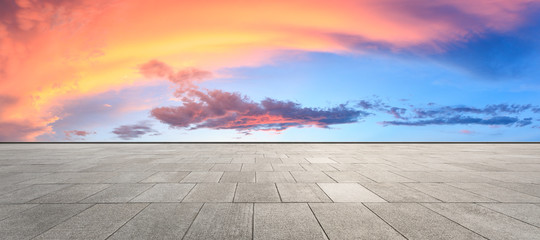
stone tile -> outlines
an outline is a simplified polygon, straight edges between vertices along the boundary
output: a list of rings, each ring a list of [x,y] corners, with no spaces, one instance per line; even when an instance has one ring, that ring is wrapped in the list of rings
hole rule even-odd
[[[486,207],[490,209],[506,215],[520,220],[535,226],[540,227],[540,205],[535,204],[513,203],[483,203],[479,205]]]
[[[304,169],[300,164],[292,163],[288,163],[286,164],[272,164],[274,171],[304,171]]]
[[[255,164],[249,163],[245,163],[241,165],[243,166],[242,167],[241,171],[273,171],[272,165],[269,163],[253,163]]]
[[[294,183],[295,181],[293,177],[290,172],[256,172],[256,179],[258,183]]]
[[[415,180],[415,181],[423,183],[442,182],[450,182],[450,179],[444,177],[435,173],[429,172],[420,172],[422,171],[408,172],[401,171],[399,172],[393,172],[395,173],[409,179]]]
[[[177,183],[179,182],[189,174],[189,172],[158,172],[141,181],[141,183]]]
[[[109,187],[104,190],[93,195],[81,201],[85,203],[124,203],[129,201],[148,189],[154,185],[152,184],[116,184]]]
[[[423,203],[423,205],[440,214],[477,233],[489,239],[536,239],[540,234],[540,228],[538,228],[502,214],[476,204],[468,203]]]
[[[39,184],[37,185],[33,185],[14,191],[5,194],[0,197],[0,203],[25,203],[50,193],[61,189],[70,186],[69,184]]]
[[[326,195],[318,185],[314,183],[277,183],[277,188],[283,202],[331,202],[330,198]]]
[[[202,206],[202,203],[152,203],[123,226],[108,239],[114,240],[127,239],[181,239],[187,231],[193,221],[198,213]]]
[[[220,180],[221,183],[254,183],[255,181],[255,172],[224,172],[223,175]]]
[[[335,181],[323,172],[318,172],[307,171],[303,172],[291,172],[291,173],[296,181],[296,182],[303,183],[334,183]]]
[[[280,197],[277,190],[275,184],[271,183],[238,183],[234,199],[234,202],[280,202]]]
[[[410,179],[404,177],[388,171],[363,171],[358,173],[376,182],[415,182],[414,180]]]
[[[232,163],[230,164],[215,164],[210,171],[224,172],[233,171],[240,171],[242,167],[242,164],[240,163]]]
[[[307,171],[337,171],[339,170],[335,168],[331,165],[327,163],[300,163],[301,166]]]
[[[232,202],[233,200],[236,188],[236,184],[232,183],[199,183],[194,187],[188,195],[184,198],[183,202]]]
[[[409,239],[424,239],[428,240],[435,239],[447,239],[451,240],[458,239],[484,239],[483,237],[434,212],[427,208],[416,203],[366,203],[365,205],[392,226]]]
[[[181,182],[188,183],[199,183],[203,182],[210,183],[212,182],[215,183],[219,182],[220,179],[223,174],[223,172],[191,172],[191,173],[181,180]]]
[[[36,199],[35,199],[30,202],[35,203],[75,203],[80,201],[96,193],[105,189],[111,185],[107,184],[74,184]]]
[[[325,235],[308,205],[304,203],[255,203],[254,222],[254,239],[304,239],[308,240],[317,239],[326,239]]]
[[[266,157],[262,158],[256,157],[255,159],[255,163],[277,163],[275,164],[283,163],[280,158],[276,157]]]
[[[448,183],[451,185],[467,191],[493,199],[500,202],[540,202],[540,198],[539,198],[511,190],[506,188],[500,187],[495,186],[487,183]]]
[[[195,184],[171,183],[158,183],[153,186],[130,201],[133,202],[181,202],[184,198],[191,190]]]
[[[307,157],[306,160],[311,163],[335,163],[337,162],[327,157]]]
[[[374,182],[369,179],[363,176],[356,172],[352,171],[330,171],[325,173],[334,180],[340,183],[355,182],[360,182],[364,183],[369,182]]]
[[[0,234],[1,238],[6,240],[13,239],[30,239],[44,232],[58,224],[68,219],[91,206],[88,204],[42,204],[0,221]]]
[[[454,187],[447,184],[441,183],[403,183],[406,185],[414,189],[418,190],[431,196],[444,202],[494,202],[494,200]]]
[[[447,182],[466,183],[482,183],[497,182],[497,181],[490,178],[484,177],[474,172],[434,172],[434,174],[439,175],[447,179],[446,183]]]
[[[400,183],[361,183],[361,185],[365,187],[379,196],[389,202],[440,202],[440,201],[422,192],[409,187],[404,185]]]
[[[356,183],[318,183],[322,190],[335,202],[385,202],[385,200],[375,194],[362,186]]]
[[[40,235],[35,239],[104,239],[111,235],[119,228],[127,222],[140,211],[148,205],[146,204],[97,204]]]
[[[330,239],[406,239],[378,217],[363,205],[359,203],[310,203],[311,208],[326,233]]]
[[[19,213],[33,207],[38,206],[38,204],[1,204],[0,207],[0,221],[11,216]]]
[[[511,190],[516,191],[537,197],[540,197],[540,184],[524,183],[510,183],[499,182],[495,183],[489,183],[496,186],[497,186],[506,188]]]
[[[104,183],[138,183],[138,182],[143,180],[154,174],[156,172],[152,172],[148,171],[149,172],[115,172],[116,176],[105,180]]]
[[[206,203],[202,208],[192,224],[184,238],[185,239],[252,239],[253,204],[247,203]]]

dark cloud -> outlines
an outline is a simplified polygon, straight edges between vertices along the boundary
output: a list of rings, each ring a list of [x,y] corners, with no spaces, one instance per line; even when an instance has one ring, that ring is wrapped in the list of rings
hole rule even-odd
[[[192,129],[206,128],[215,129],[233,129],[244,132],[254,130],[268,130],[281,131],[291,127],[295,127],[314,126],[323,128],[327,128],[331,125],[357,122],[359,118],[368,115],[365,112],[349,108],[345,105],[340,105],[336,107],[326,109],[303,107],[300,104],[289,101],[281,101],[268,98],[260,102],[255,102],[246,97],[236,93],[231,93],[218,90],[210,90],[206,91],[192,90],[187,97],[182,98],[183,105],[174,107],[162,107],[156,108],[151,111],[151,115],[162,122],[172,127]]]
[[[520,120],[515,117],[500,116],[488,118],[482,118],[466,116],[454,116],[447,118],[438,118],[425,120],[411,121],[384,121],[380,123],[384,126],[392,125],[397,126],[416,126],[439,125],[457,125],[466,124],[489,125],[511,125],[519,122]]]
[[[473,107],[465,106],[445,106],[437,108],[427,109],[418,108],[412,110],[415,114],[414,118],[423,118],[443,116],[447,116],[451,115],[468,113],[469,114],[482,114],[494,116],[500,114],[518,114],[528,110],[534,110],[533,106],[530,104],[496,104],[492,105],[488,105],[482,108]]]
[[[152,129],[150,124],[147,122],[142,121],[136,124],[130,125],[123,125],[116,128],[111,132],[115,134],[119,137],[124,140],[129,140],[140,137],[147,134],[155,135],[159,135],[159,134],[156,130]]]

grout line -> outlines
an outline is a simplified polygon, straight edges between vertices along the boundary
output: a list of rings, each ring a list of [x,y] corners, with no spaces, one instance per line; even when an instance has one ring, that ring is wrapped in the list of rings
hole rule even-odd
[[[326,231],[319,220],[314,212],[314,211],[311,206],[310,203],[305,203],[309,206],[308,207],[312,213],[320,227],[323,232],[326,239],[330,239],[327,234]]]
[[[431,211],[444,218],[452,222],[453,222],[458,225],[478,235],[483,238],[488,239],[490,238],[484,236],[477,232],[463,225],[458,222],[453,220],[446,216],[424,205],[424,203],[416,203],[419,205],[426,208]],[[444,203],[436,203],[439,204],[446,204]]]
[[[193,224],[199,215],[202,209],[205,205],[207,203],[203,203],[199,208],[198,212],[197,213],[186,230],[184,234],[181,239],[182,240],[186,237]]]
[[[119,230],[123,227],[129,222],[133,219],[143,211],[149,206],[150,206],[151,203],[146,203],[146,206],[139,211],[134,215],[118,228],[112,233],[108,235],[105,239],[108,239],[113,235]]]
[[[406,236],[393,226],[380,216],[374,211],[368,207],[365,203],[361,203],[362,205],[375,215],[385,223],[393,229],[402,236],[406,239],[409,239]]]

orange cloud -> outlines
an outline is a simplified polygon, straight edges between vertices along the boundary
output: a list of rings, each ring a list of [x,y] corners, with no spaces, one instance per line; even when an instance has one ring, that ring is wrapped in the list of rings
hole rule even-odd
[[[85,97],[128,86],[150,84],[155,80],[140,77],[136,67],[151,59],[159,59],[178,67],[196,66],[205,69],[215,70],[220,68],[264,64],[285,51],[361,52],[365,50],[356,46],[359,41],[386,44],[391,50],[420,45],[430,45],[437,51],[436,42],[463,41],[470,32],[479,33],[486,30],[505,31],[519,25],[523,20],[520,14],[533,0],[478,0],[473,2],[461,0],[426,1],[374,0],[342,0],[338,1],[316,0],[238,1],[227,0],[195,1],[160,0],[156,1],[130,0],[18,0],[13,2],[2,1],[0,8],[0,95],[15,95],[19,100],[5,108],[0,114],[0,123],[12,123],[28,127],[28,131],[10,133],[13,139],[33,140],[35,136],[54,131],[48,125],[59,118],[51,109],[63,105],[63,100],[78,97]]]

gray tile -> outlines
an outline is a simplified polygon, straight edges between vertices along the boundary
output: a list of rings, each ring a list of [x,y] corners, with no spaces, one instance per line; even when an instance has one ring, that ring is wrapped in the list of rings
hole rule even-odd
[[[69,186],[71,186],[67,184],[41,184],[37,185],[33,185],[14,191],[5,194],[0,197],[0,203],[25,203],[42,196]]]
[[[326,233],[330,239],[405,239],[405,238],[388,225],[363,205],[358,203],[309,203],[318,220]]]
[[[115,176],[111,178],[105,180],[104,183],[136,183],[145,179],[154,174],[156,172],[151,172],[147,171],[149,172],[115,172]]]
[[[304,171],[304,168],[299,164],[292,163],[288,163],[286,164],[272,164],[274,171]]]
[[[423,205],[429,208],[467,228],[489,239],[537,239],[540,234],[540,229],[538,228],[502,214],[476,204],[468,203],[424,203]]]
[[[414,189],[418,190],[427,194],[444,202],[494,202],[494,200],[454,187],[444,183],[403,183]]]
[[[426,183],[437,182],[450,182],[451,180],[435,173],[431,172],[420,171],[410,172],[401,171],[399,172],[393,172],[404,177],[414,180],[418,182]]]
[[[245,163],[241,165],[243,166],[242,167],[241,171],[273,171],[272,165],[269,163],[253,163],[255,164],[249,163]]]
[[[490,209],[506,215],[520,220],[528,223],[535,226],[540,227],[540,205],[533,204],[515,203],[483,203],[479,204]]]
[[[254,222],[254,239],[305,239],[309,240],[314,239],[326,239],[324,233],[308,205],[304,203],[255,203]]]
[[[259,183],[294,183],[295,181],[293,177],[290,172],[256,172],[256,181]]]
[[[152,184],[116,184],[107,188],[102,191],[95,194],[81,201],[85,203],[124,203],[129,201],[148,189],[154,185]]]
[[[283,202],[331,202],[330,198],[326,195],[318,185],[314,183],[276,183],[280,195]]]
[[[144,208],[148,204],[97,204],[38,236],[36,239],[105,239],[123,225]]]
[[[356,183],[318,183],[322,190],[335,202],[385,202],[385,200],[375,194],[362,186]]]
[[[253,204],[247,203],[206,203],[202,208],[189,229],[184,239],[252,239]]]
[[[360,174],[376,182],[415,182],[415,181],[393,173],[388,171],[361,171]]]
[[[152,203],[128,222],[112,235],[109,239],[113,240],[120,239],[181,239],[185,234],[202,206],[202,203]]]
[[[226,172],[229,171],[240,171],[242,167],[242,164],[240,163],[232,163],[230,164],[215,164],[210,171]]]
[[[183,202],[233,202],[234,195],[236,188],[236,183],[199,183],[194,187],[188,195],[184,198]]]
[[[291,173],[296,181],[296,182],[303,183],[335,183],[335,181],[323,172],[317,172],[308,171],[304,172],[291,172]]]
[[[339,171],[331,165],[327,163],[300,163],[301,166],[307,171]]]
[[[311,163],[335,163],[337,162],[327,157],[307,157],[306,160]]]
[[[223,174],[223,172],[191,172],[191,173],[181,180],[181,182],[190,183],[197,183],[204,182],[209,183],[213,182],[215,183],[219,182],[220,179]]]
[[[75,184],[59,190],[46,195],[31,201],[33,203],[75,203],[80,201],[96,193],[105,189],[111,185],[108,184]]]
[[[224,172],[223,175],[220,180],[221,183],[251,183],[255,182],[255,172]]]
[[[275,184],[271,183],[238,183],[234,199],[234,202],[280,202],[280,198],[276,188]]]
[[[484,196],[497,201],[504,202],[540,202],[540,198],[539,198],[511,190],[506,188],[500,187],[495,186],[487,183],[448,183],[455,187]]]
[[[427,208],[416,203],[366,203],[365,205],[409,239],[424,239],[428,240],[433,239],[447,239],[451,240],[458,239],[484,239],[483,237],[434,212]]]
[[[533,196],[540,197],[540,184],[524,183],[508,183],[499,182],[495,183],[489,183],[493,185],[502,187],[523,193]]]
[[[365,187],[379,196],[389,202],[440,202],[440,201],[422,192],[409,187],[404,185],[400,183],[360,183]]]
[[[356,172],[352,171],[330,171],[325,173],[334,180],[340,183],[353,182],[360,182],[364,183],[369,182],[373,182],[373,181],[363,176]]]
[[[133,202],[181,202],[194,186],[196,184],[171,183],[158,183],[153,186],[130,201]]]
[[[0,207],[0,220],[2,220],[11,216],[19,213],[33,207],[38,206],[37,204],[1,204]]]
[[[179,182],[189,174],[189,172],[158,172],[141,181],[141,183],[162,183],[166,182],[171,183],[177,183]]]
[[[30,239],[44,232],[58,224],[68,219],[89,207],[89,204],[44,204],[29,209],[20,213],[0,221],[0,236],[4,239]]]

